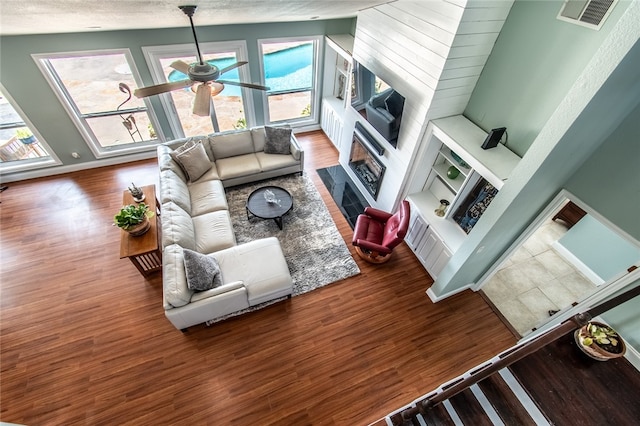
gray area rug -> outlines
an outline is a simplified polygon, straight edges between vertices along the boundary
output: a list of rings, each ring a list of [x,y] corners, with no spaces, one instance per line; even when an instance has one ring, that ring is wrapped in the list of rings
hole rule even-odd
[[[330,214],[321,197],[310,178],[306,175],[292,175],[228,189],[226,194],[235,235],[239,244],[262,238],[275,236],[279,240],[293,280],[293,296],[299,295],[360,273],[358,266],[352,257]],[[253,216],[248,219],[245,206],[250,193],[260,187],[270,185],[278,186],[287,190],[293,197],[293,209],[283,217],[283,230],[280,230],[274,220],[264,220]],[[274,300],[231,315],[235,315],[263,307],[278,300]],[[216,322],[229,316],[211,321]]]

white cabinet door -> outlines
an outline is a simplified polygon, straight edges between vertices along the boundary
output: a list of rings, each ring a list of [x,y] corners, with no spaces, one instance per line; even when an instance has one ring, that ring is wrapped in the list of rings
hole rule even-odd
[[[418,257],[430,275],[435,280],[449,260],[451,254],[438,234],[430,227],[425,231],[424,244],[418,250],[416,253]]]
[[[422,242],[426,230],[428,226],[422,217],[414,213],[411,219],[410,227],[405,240],[411,249],[415,252]]]
[[[422,246],[418,248],[416,253],[419,259],[420,259],[427,270],[430,271],[430,266],[432,261],[430,260],[433,255],[434,251],[437,251],[438,244],[442,244],[436,237],[430,228],[427,228]]]
[[[434,280],[441,274],[440,273],[448,262],[451,256],[451,254],[447,248],[442,245],[441,249],[438,255],[435,259],[432,268],[428,270],[431,276]]]

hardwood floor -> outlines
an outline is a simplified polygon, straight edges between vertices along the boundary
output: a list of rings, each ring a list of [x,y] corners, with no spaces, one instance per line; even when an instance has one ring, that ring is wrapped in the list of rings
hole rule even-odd
[[[163,315],[161,274],[144,279],[128,260],[119,258],[119,230],[111,225],[113,216],[121,204],[121,192],[134,181],[137,186],[157,183],[157,163],[151,160],[14,183],[1,196],[0,212],[1,345],[0,420],[31,425],[64,424],[199,424],[366,425],[514,344],[515,338],[478,294],[467,291],[433,305],[424,292],[433,282],[406,245],[402,244],[387,264],[369,265],[356,256],[351,243],[351,230],[314,170],[337,163],[337,151],[320,131],[298,136],[305,149],[306,171],[313,179],[360,268],[359,275],[258,311],[209,326],[197,325],[184,334],[175,329]]]

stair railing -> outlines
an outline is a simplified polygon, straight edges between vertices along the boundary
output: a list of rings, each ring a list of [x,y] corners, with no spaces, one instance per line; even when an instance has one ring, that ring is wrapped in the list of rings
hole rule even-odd
[[[634,288],[608,300],[594,307],[583,313],[577,314],[553,328],[542,334],[520,343],[502,352],[491,360],[472,369],[463,375],[441,387],[442,391],[432,392],[418,400],[411,406],[394,414],[389,417],[393,425],[401,425],[407,420],[417,421],[417,414],[427,416],[427,411],[497,372],[502,369],[507,367],[547,345],[585,325],[595,317],[635,297],[640,295],[640,284]]]

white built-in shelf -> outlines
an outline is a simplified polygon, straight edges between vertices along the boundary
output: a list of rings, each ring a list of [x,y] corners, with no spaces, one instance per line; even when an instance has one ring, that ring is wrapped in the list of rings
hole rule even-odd
[[[351,59],[353,52],[354,40],[354,36],[347,34],[336,34],[334,35],[326,35],[326,41],[328,45],[340,55],[345,58]]]
[[[453,219],[454,213],[471,193],[474,187],[483,178],[500,190],[521,158],[501,144],[494,148],[485,150],[480,147],[488,134],[464,117],[460,115],[434,120],[430,123],[425,136],[425,151],[419,163],[431,166],[421,175],[425,180],[420,192],[409,194],[407,198],[412,206],[412,216],[417,215],[410,230],[411,236],[408,243],[426,269],[437,275],[448,260],[463,244],[467,235]],[[444,217],[437,216],[434,211],[439,207],[441,198],[450,203]],[[451,167],[457,168],[460,174],[452,180],[447,173]]]
[[[434,120],[434,135],[438,138],[465,161],[472,168],[499,190],[520,160],[520,157],[511,151],[502,144],[498,144],[495,148],[485,150],[480,147],[487,136],[486,132],[461,115],[450,117]]]

